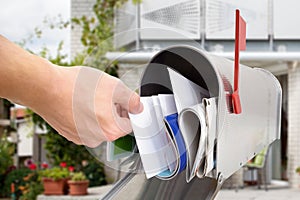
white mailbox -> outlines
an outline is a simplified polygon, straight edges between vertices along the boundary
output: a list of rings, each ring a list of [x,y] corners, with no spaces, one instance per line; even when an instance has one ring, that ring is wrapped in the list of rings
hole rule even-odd
[[[239,91],[242,110],[241,114],[236,114],[233,112],[231,96],[233,92],[234,68],[234,63],[229,60],[209,54],[196,48],[187,46],[177,46],[163,50],[154,56],[146,69],[141,82],[141,96],[147,96],[159,94],[172,94],[173,90],[168,70],[169,67],[197,85],[208,90],[209,96],[205,98],[206,103],[215,104],[215,110],[204,110],[209,117],[217,119],[213,122],[208,122],[210,127],[206,136],[206,140],[210,146],[206,155],[213,154],[213,160],[217,176],[221,174],[223,178],[227,178],[244,165],[249,160],[264,148],[280,137],[281,103],[281,88],[277,79],[268,71],[258,68],[252,68],[242,65],[240,67]],[[189,114],[183,112],[182,116],[191,115],[189,120],[195,120],[199,117],[193,117],[193,111]],[[193,123],[189,122],[189,126],[197,125],[195,121]],[[180,114],[179,115],[179,127],[182,128],[185,124],[180,127]],[[206,166],[212,163],[202,163]],[[202,136],[200,132],[197,137]],[[206,109],[210,105],[205,105]],[[193,98],[188,96],[185,98]]]
[[[135,199],[189,199],[193,198],[204,199],[212,199],[220,189],[224,181],[258,153],[277,139],[280,139],[281,103],[282,94],[279,82],[270,72],[259,68],[251,68],[240,64],[239,93],[242,111],[240,114],[234,114],[232,104],[232,99],[234,76],[234,62],[224,58],[215,56],[203,51],[198,48],[189,46],[175,46],[162,50],[156,54],[148,64],[142,77],[141,82],[140,94],[142,98],[162,94],[173,94],[175,99],[185,103],[177,105],[178,117],[178,124],[185,142],[187,161],[185,169],[169,179],[165,179],[158,176],[148,179],[142,174],[129,174],[103,199],[114,197],[121,200],[129,191]],[[198,94],[188,95],[188,88],[183,84],[174,83],[174,77],[173,72],[191,82],[194,88],[201,88],[201,94],[207,93],[200,98]],[[133,194],[132,187],[136,188]],[[189,101],[181,101],[184,99]]]

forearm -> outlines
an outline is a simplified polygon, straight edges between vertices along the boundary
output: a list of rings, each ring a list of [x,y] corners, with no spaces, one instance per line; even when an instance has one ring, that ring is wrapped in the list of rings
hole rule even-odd
[[[55,92],[52,84],[54,81],[56,71],[56,67],[45,59],[41,58],[30,53],[24,50],[18,46],[4,38],[5,37],[0,36],[0,96],[8,99],[14,102],[25,105],[29,107],[33,107],[38,104],[50,95]]]

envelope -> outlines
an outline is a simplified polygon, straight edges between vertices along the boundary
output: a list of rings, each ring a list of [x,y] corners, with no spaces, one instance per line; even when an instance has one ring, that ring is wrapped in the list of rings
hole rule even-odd
[[[186,181],[189,182],[196,176],[200,178],[204,176],[208,176],[215,166],[215,162],[214,151],[216,135],[216,98],[209,98],[209,92],[203,88],[187,79],[172,69],[168,68],[173,94],[159,94],[140,98],[144,106],[144,111],[139,114],[129,114],[139,152],[147,179],[155,176],[160,179],[165,180],[171,179],[186,169]]]

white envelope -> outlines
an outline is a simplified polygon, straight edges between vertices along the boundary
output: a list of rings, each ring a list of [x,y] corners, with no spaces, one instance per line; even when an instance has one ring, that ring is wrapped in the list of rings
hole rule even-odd
[[[203,97],[209,97],[209,92],[203,88],[197,85],[186,78],[169,67],[168,70],[172,87],[173,92],[177,110],[179,115],[183,109],[186,108],[193,106],[202,102]]]
[[[144,105],[144,109],[142,113],[138,114],[129,114],[129,115],[136,140],[143,165],[147,178],[151,178],[151,177],[155,176],[165,170],[168,169],[168,165],[167,160],[165,156],[169,148],[166,140],[164,127],[159,126],[156,118],[156,114],[152,98],[150,97],[141,97],[141,101]]]

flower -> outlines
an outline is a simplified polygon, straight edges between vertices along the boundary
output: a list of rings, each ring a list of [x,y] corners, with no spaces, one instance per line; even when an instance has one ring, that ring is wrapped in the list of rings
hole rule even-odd
[[[36,164],[32,163],[28,166],[30,170],[36,170],[37,168]]]
[[[43,169],[47,169],[49,167],[47,163],[45,162],[44,161],[41,165],[42,170]]]
[[[27,188],[24,186],[19,186],[19,188],[18,186],[19,190],[23,191]]]
[[[65,162],[61,162],[60,165],[60,167],[65,168],[67,167],[67,163]]]
[[[83,168],[84,167],[88,165],[88,161],[87,160],[83,160],[82,163]]]
[[[70,172],[74,172],[75,169],[74,166],[69,166],[68,169]]]
[[[24,165],[29,168],[29,166],[33,163],[34,163],[32,159],[29,158],[24,161]]]

